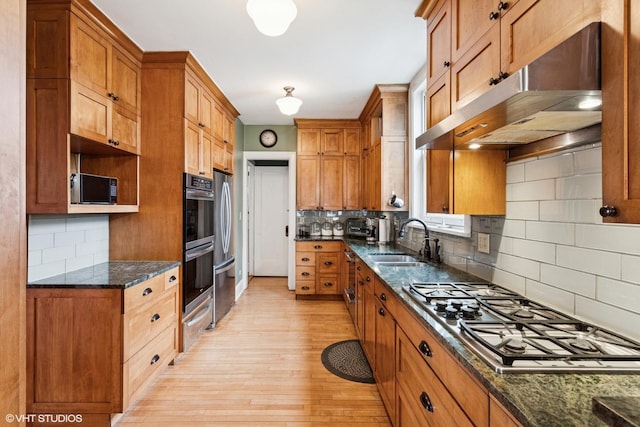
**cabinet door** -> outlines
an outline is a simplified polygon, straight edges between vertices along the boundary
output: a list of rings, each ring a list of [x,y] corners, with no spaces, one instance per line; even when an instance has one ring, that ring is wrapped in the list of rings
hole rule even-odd
[[[438,80],[429,83],[427,87],[426,99],[427,107],[427,116],[426,118],[427,128],[430,128],[451,114],[451,96],[450,73],[446,73]]]
[[[490,82],[490,78],[498,79],[500,72],[500,29],[499,25],[493,25],[490,30],[481,37],[453,66],[451,72],[451,112],[455,111],[488,90],[494,86]]]
[[[212,155],[212,151],[214,143],[213,138],[210,134],[203,130],[201,130],[200,144],[199,149],[199,158],[200,170],[202,175],[208,178],[213,178]]]
[[[80,136],[105,144],[107,144],[111,138],[112,114],[112,107],[109,99],[90,89],[71,80],[71,94],[70,98],[71,102],[70,110],[71,114],[70,127],[70,133]]]
[[[374,298],[376,310],[375,343],[375,376],[384,402],[391,419],[395,418],[395,397],[396,393],[395,382],[395,328],[396,324],[392,315],[384,305],[376,298]]]
[[[321,134],[321,154],[327,156],[327,155],[340,156],[344,155],[344,134],[343,129],[322,129]]]
[[[317,278],[316,285],[316,294],[331,295],[339,295],[340,291],[339,274],[319,274]]]
[[[214,136],[213,140],[212,149],[212,168],[218,169],[220,170],[224,170],[226,163],[226,149],[225,145],[223,141],[220,137]]]
[[[200,162],[199,158],[200,142],[200,135],[201,129],[196,125],[185,119],[185,172],[196,175],[200,175]]]
[[[100,95],[105,97],[111,92],[109,87],[111,79],[111,42],[104,33],[86,23],[72,14],[71,17],[71,31],[70,46],[71,54],[70,58],[71,74],[71,79],[88,88]]]
[[[454,180],[453,184],[454,200],[452,213],[478,215],[504,215],[506,211],[506,168],[504,164],[506,159],[506,150],[454,150]]]
[[[600,21],[600,6],[601,2],[590,0],[558,1],[554,0],[520,0],[507,10],[501,19],[501,51],[502,71],[512,73],[523,67],[575,33],[591,22]],[[608,2],[602,2],[606,7]]]
[[[343,209],[348,210],[356,210],[361,208],[360,193],[361,195],[360,180],[360,157],[358,156],[349,155],[344,157],[343,182]]]
[[[607,82],[602,91],[603,104],[608,108],[603,108],[602,139],[603,205],[616,208],[615,216],[605,216],[602,221],[610,223],[640,223],[640,165],[638,161],[640,157],[640,129],[636,119],[640,113],[640,84],[637,77],[640,72],[640,5],[632,0],[607,1],[606,8],[605,23],[602,27],[603,35],[603,76],[603,82]]]
[[[427,86],[431,86],[431,82],[440,78],[449,71],[451,63],[451,0],[441,0],[434,8],[432,12],[427,18],[427,43],[428,47],[427,52]]]
[[[185,94],[184,115],[188,120],[197,125],[199,122],[199,104],[201,93],[201,89],[199,81],[194,76],[187,72],[185,74]]]
[[[484,34],[494,25],[499,25],[499,19],[495,16],[492,20],[489,14],[498,12],[498,1],[494,0],[476,0],[471,2],[464,0],[453,0],[451,11],[452,19],[452,28],[451,53],[453,63],[457,62],[466,51]]]
[[[223,138],[226,143],[231,144],[235,144],[235,119],[231,116],[225,113],[223,123],[224,121],[224,129]]]
[[[139,114],[140,110],[141,82],[141,73],[140,66],[133,61],[122,52],[118,46],[114,45],[112,49],[112,72],[111,93],[113,93],[112,101],[117,105],[137,114]]]
[[[361,154],[360,129],[354,128],[356,129],[344,129],[344,151],[345,155],[355,155],[359,156]]]
[[[214,105],[215,103],[212,95],[206,90],[202,87],[199,100],[199,122],[200,127],[202,127],[204,131],[210,134],[213,134],[213,112],[215,108]]]
[[[319,183],[320,175],[320,156],[315,155],[311,156],[299,156],[297,158],[297,189],[296,193],[297,201],[297,209],[307,209],[314,210],[320,208],[320,187]]]
[[[452,150],[427,150],[426,155],[426,174],[427,192],[426,196],[427,204],[427,212],[432,213],[446,213],[453,212],[453,208],[450,204],[452,199],[451,191],[452,187],[450,180],[450,176],[452,173]]]
[[[320,176],[320,189],[321,201],[320,205],[322,209],[331,210],[338,210],[343,209],[343,156],[330,156],[324,155],[320,157],[321,161]]]
[[[375,371],[375,351],[376,315],[376,306],[373,288],[373,274],[369,272],[365,278],[365,282],[363,294],[364,316],[363,334],[364,336],[362,341],[364,350],[369,362],[373,365],[372,367]],[[370,280],[367,281],[367,276]]]
[[[371,205],[370,209],[375,210],[382,210],[381,206],[382,176],[381,177],[382,171],[381,169],[382,165],[382,144],[378,144],[371,148],[370,165],[370,173],[371,171],[370,180],[371,180],[369,189],[370,193],[370,199]]]
[[[140,128],[138,120],[138,116],[136,113],[126,109],[117,107],[113,107],[112,112],[112,120],[111,143],[118,148],[134,154],[140,154]]]
[[[298,131],[297,152],[298,155],[316,155],[320,154],[320,129],[302,129]]]

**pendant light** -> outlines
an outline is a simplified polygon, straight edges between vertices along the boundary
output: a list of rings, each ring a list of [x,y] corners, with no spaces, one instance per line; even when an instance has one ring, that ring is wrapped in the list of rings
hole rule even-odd
[[[293,96],[292,92],[295,88],[291,86],[287,86],[283,88],[286,92],[285,96],[276,100],[276,103],[282,114],[290,116],[296,114],[302,104],[301,100]]]
[[[291,23],[297,15],[297,9],[293,0],[248,0],[246,7],[247,12],[252,19],[258,30],[265,35],[274,37],[279,36],[285,33]]]

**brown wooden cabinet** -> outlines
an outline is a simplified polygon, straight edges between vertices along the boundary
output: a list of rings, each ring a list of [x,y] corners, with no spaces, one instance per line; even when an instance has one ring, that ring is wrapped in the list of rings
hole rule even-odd
[[[374,281],[375,307],[376,316],[375,321],[375,354],[374,373],[380,393],[390,418],[390,419],[395,420],[396,386],[396,367],[395,363],[396,333],[396,322],[394,317],[394,313],[398,303],[395,296],[390,292],[380,280],[376,277]]]
[[[489,410],[490,420],[489,425],[492,427],[522,427],[522,424],[512,416],[512,414],[508,412],[500,402],[498,402],[494,396],[490,396],[490,401]]]
[[[327,295],[340,296],[341,294],[343,243],[338,241],[298,241],[296,244],[296,286],[295,291],[296,295]]]
[[[298,129],[297,162],[297,208],[303,210],[343,210],[360,208],[360,122],[353,120],[323,120],[297,119],[295,122]]]
[[[58,413],[87,414],[93,425],[110,426],[110,414],[123,412],[177,355],[179,271],[177,267],[126,289],[27,288],[27,412],[32,413]]]
[[[366,132],[362,138],[370,143],[363,146],[362,159],[362,204],[361,208],[371,210],[402,211],[408,210],[408,204],[399,208],[393,206],[388,203],[393,194],[409,203],[408,186],[407,119],[408,85],[377,85],[372,93],[359,118],[363,128]]]
[[[357,328],[364,352],[372,365],[375,365],[375,360],[376,306],[374,290],[374,280],[375,276],[372,270],[359,257],[356,261],[356,300]]]
[[[640,4],[631,0],[616,0],[603,3],[602,18],[602,67],[603,99],[602,146],[603,205],[610,209],[600,210],[604,216],[603,221],[609,223],[640,223],[640,166],[637,159],[640,155],[640,128],[635,120],[640,111],[640,83],[637,77],[640,70]]]
[[[140,105],[141,95],[140,64],[142,52],[92,4],[75,0],[44,1],[29,0],[27,6],[27,209],[28,213],[55,213],[138,212],[138,155],[140,151]],[[118,205],[82,205],[70,203],[69,184],[70,175],[77,172],[118,177]]]

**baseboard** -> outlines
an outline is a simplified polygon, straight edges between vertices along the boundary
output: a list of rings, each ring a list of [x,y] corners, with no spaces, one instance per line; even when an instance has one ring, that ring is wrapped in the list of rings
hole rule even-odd
[[[246,282],[243,278],[242,280],[236,283],[236,292],[235,290],[236,297],[236,301],[239,299],[242,294],[247,288],[248,287]]]

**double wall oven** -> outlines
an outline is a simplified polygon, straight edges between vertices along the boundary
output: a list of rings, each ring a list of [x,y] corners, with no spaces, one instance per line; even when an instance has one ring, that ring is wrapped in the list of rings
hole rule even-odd
[[[214,224],[215,198],[213,184],[213,180],[195,175],[184,174],[183,223],[183,240],[184,244],[183,261],[183,349],[187,350],[195,341],[202,330],[206,329],[212,321],[214,302],[213,286],[214,280],[214,253],[215,237]]]

